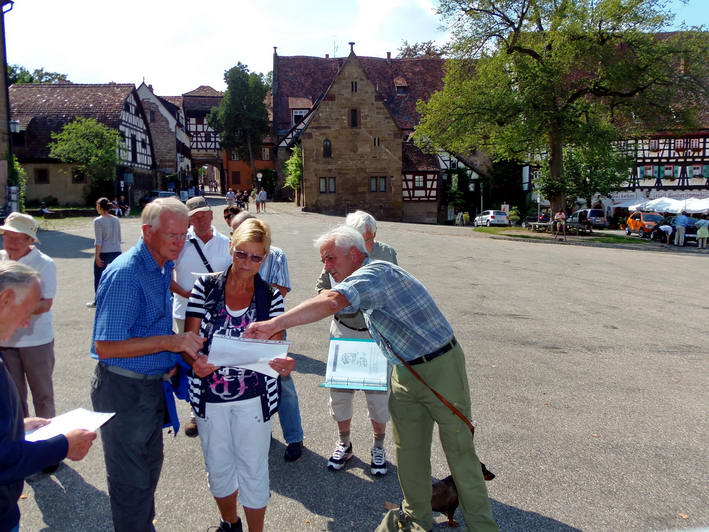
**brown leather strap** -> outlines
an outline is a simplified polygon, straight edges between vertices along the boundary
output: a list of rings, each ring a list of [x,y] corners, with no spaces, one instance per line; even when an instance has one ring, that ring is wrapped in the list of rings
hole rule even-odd
[[[418,380],[425,386],[448,408],[467,425],[473,435],[474,435],[475,427],[469,418],[463,414],[459,409],[428,384],[413,367],[409,364],[398,354],[392,351],[393,353],[414,376]]]

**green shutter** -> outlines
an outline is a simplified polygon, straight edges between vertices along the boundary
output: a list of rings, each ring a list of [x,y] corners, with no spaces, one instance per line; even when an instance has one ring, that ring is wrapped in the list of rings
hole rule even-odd
[[[675,178],[681,177],[680,176],[681,166],[679,165],[675,165],[673,168],[673,174]]]
[[[709,178],[709,165],[704,165],[703,170],[703,175],[705,178]]]
[[[639,177],[640,179],[644,179],[645,177],[645,168],[644,166],[640,166],[639,169]]]

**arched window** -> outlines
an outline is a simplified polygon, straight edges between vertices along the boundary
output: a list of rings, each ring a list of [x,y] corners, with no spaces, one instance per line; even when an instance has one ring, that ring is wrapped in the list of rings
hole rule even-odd
[[[332,144],[330,140],[326,138],[323,142],[323,157],[326,158],[331,158],[332,156]]]

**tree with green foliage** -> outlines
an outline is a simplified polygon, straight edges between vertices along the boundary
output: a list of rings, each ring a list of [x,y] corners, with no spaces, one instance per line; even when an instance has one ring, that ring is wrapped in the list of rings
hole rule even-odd
[[[72,164],[89,179],[92,185],[114,180],[115,170],[118,160],[118,151],[119,134],[117,130],[107,127],[93,118],[77,117],[76,119],[68,123],[58,132],[53,132],[51,136],[52,140],[49,145],[50,149],[49,156],[63,162]]]
[[[559,181],[552,178],[548,164],[542,165],[539,176],[533,183],[544,197],[564,196],[570,203],[577,198],[585,199],[587,207],[592,207],[592,199],[596,193],[602,196],[608,196],[622,185],[628,178],[628,169],[633,165],[633,159],[613,144],[598,143],[575,147],[565,145],[563,155],[563,170],[564,179]]]
[[[659,33],[669,26],[674,16],[665,9],[665,0],[441,0],[439,11],[453,34],[444,88],[418,107],[422,117],[414,138],[419,145],[461,153],[480,148],[497,159],[520,160],[548,166],[548,198],[556,209],[563,203],[566,188],[563,159],[566,145],[595,152],[597,145],[640,136],[659,130],[694,128],[707,96],[708,64],[706,32]]]
[[[296,197],[296,205],[301,206],[302,190],[303,167],[302,150],[299,145],[295,145],[291,151],[291,155],[284,165],[286,178],[285,179],[284,188],[289,188],[295,191]]]
[[[42,68],[36,69],[31,72],[23,66],[15,64],[7,65],[8,75],[8,80],[10,85],[17,83],[69,83],[67,75],[59,73],[46,71]]]
[[[11,163],[9,167],[8,178],[8,185],[18,187],[18,212],[24,212],[25,208],[27,175],[25,170],[20,164],[16,156],[12,155]]]
[[[421,41],[423,42],[409,44],[407,40],[402,40],[402,44],[398,49],[397,58],[439,58],[443,56],[444,52],[442,48],[438,46],[432,41]]]
[[[247,66],[239,62],[236,66],[226,71],[224,77],[227,87],[225,94],[219,107],[213,107],[208,116],[208,123],[220,137],[221,147],[227,150],[235,150],[241,159],[250,162],[252,183],[256,182],[255,154],[263,142],[263,138],[271,131],[265,101],[269,88],[267,77],[262,74],[250,72]]]

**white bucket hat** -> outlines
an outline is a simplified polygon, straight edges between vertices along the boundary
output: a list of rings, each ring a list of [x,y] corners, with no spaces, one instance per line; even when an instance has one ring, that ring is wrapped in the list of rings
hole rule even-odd
[[[4,234],[5,231],[7,231],[24,234],[32,238],[34,242],[38,242],[37,233],[39,225],[32,216],[16,212],[12,212],[6,219],[4,225],[0,226],[0,234]]]

